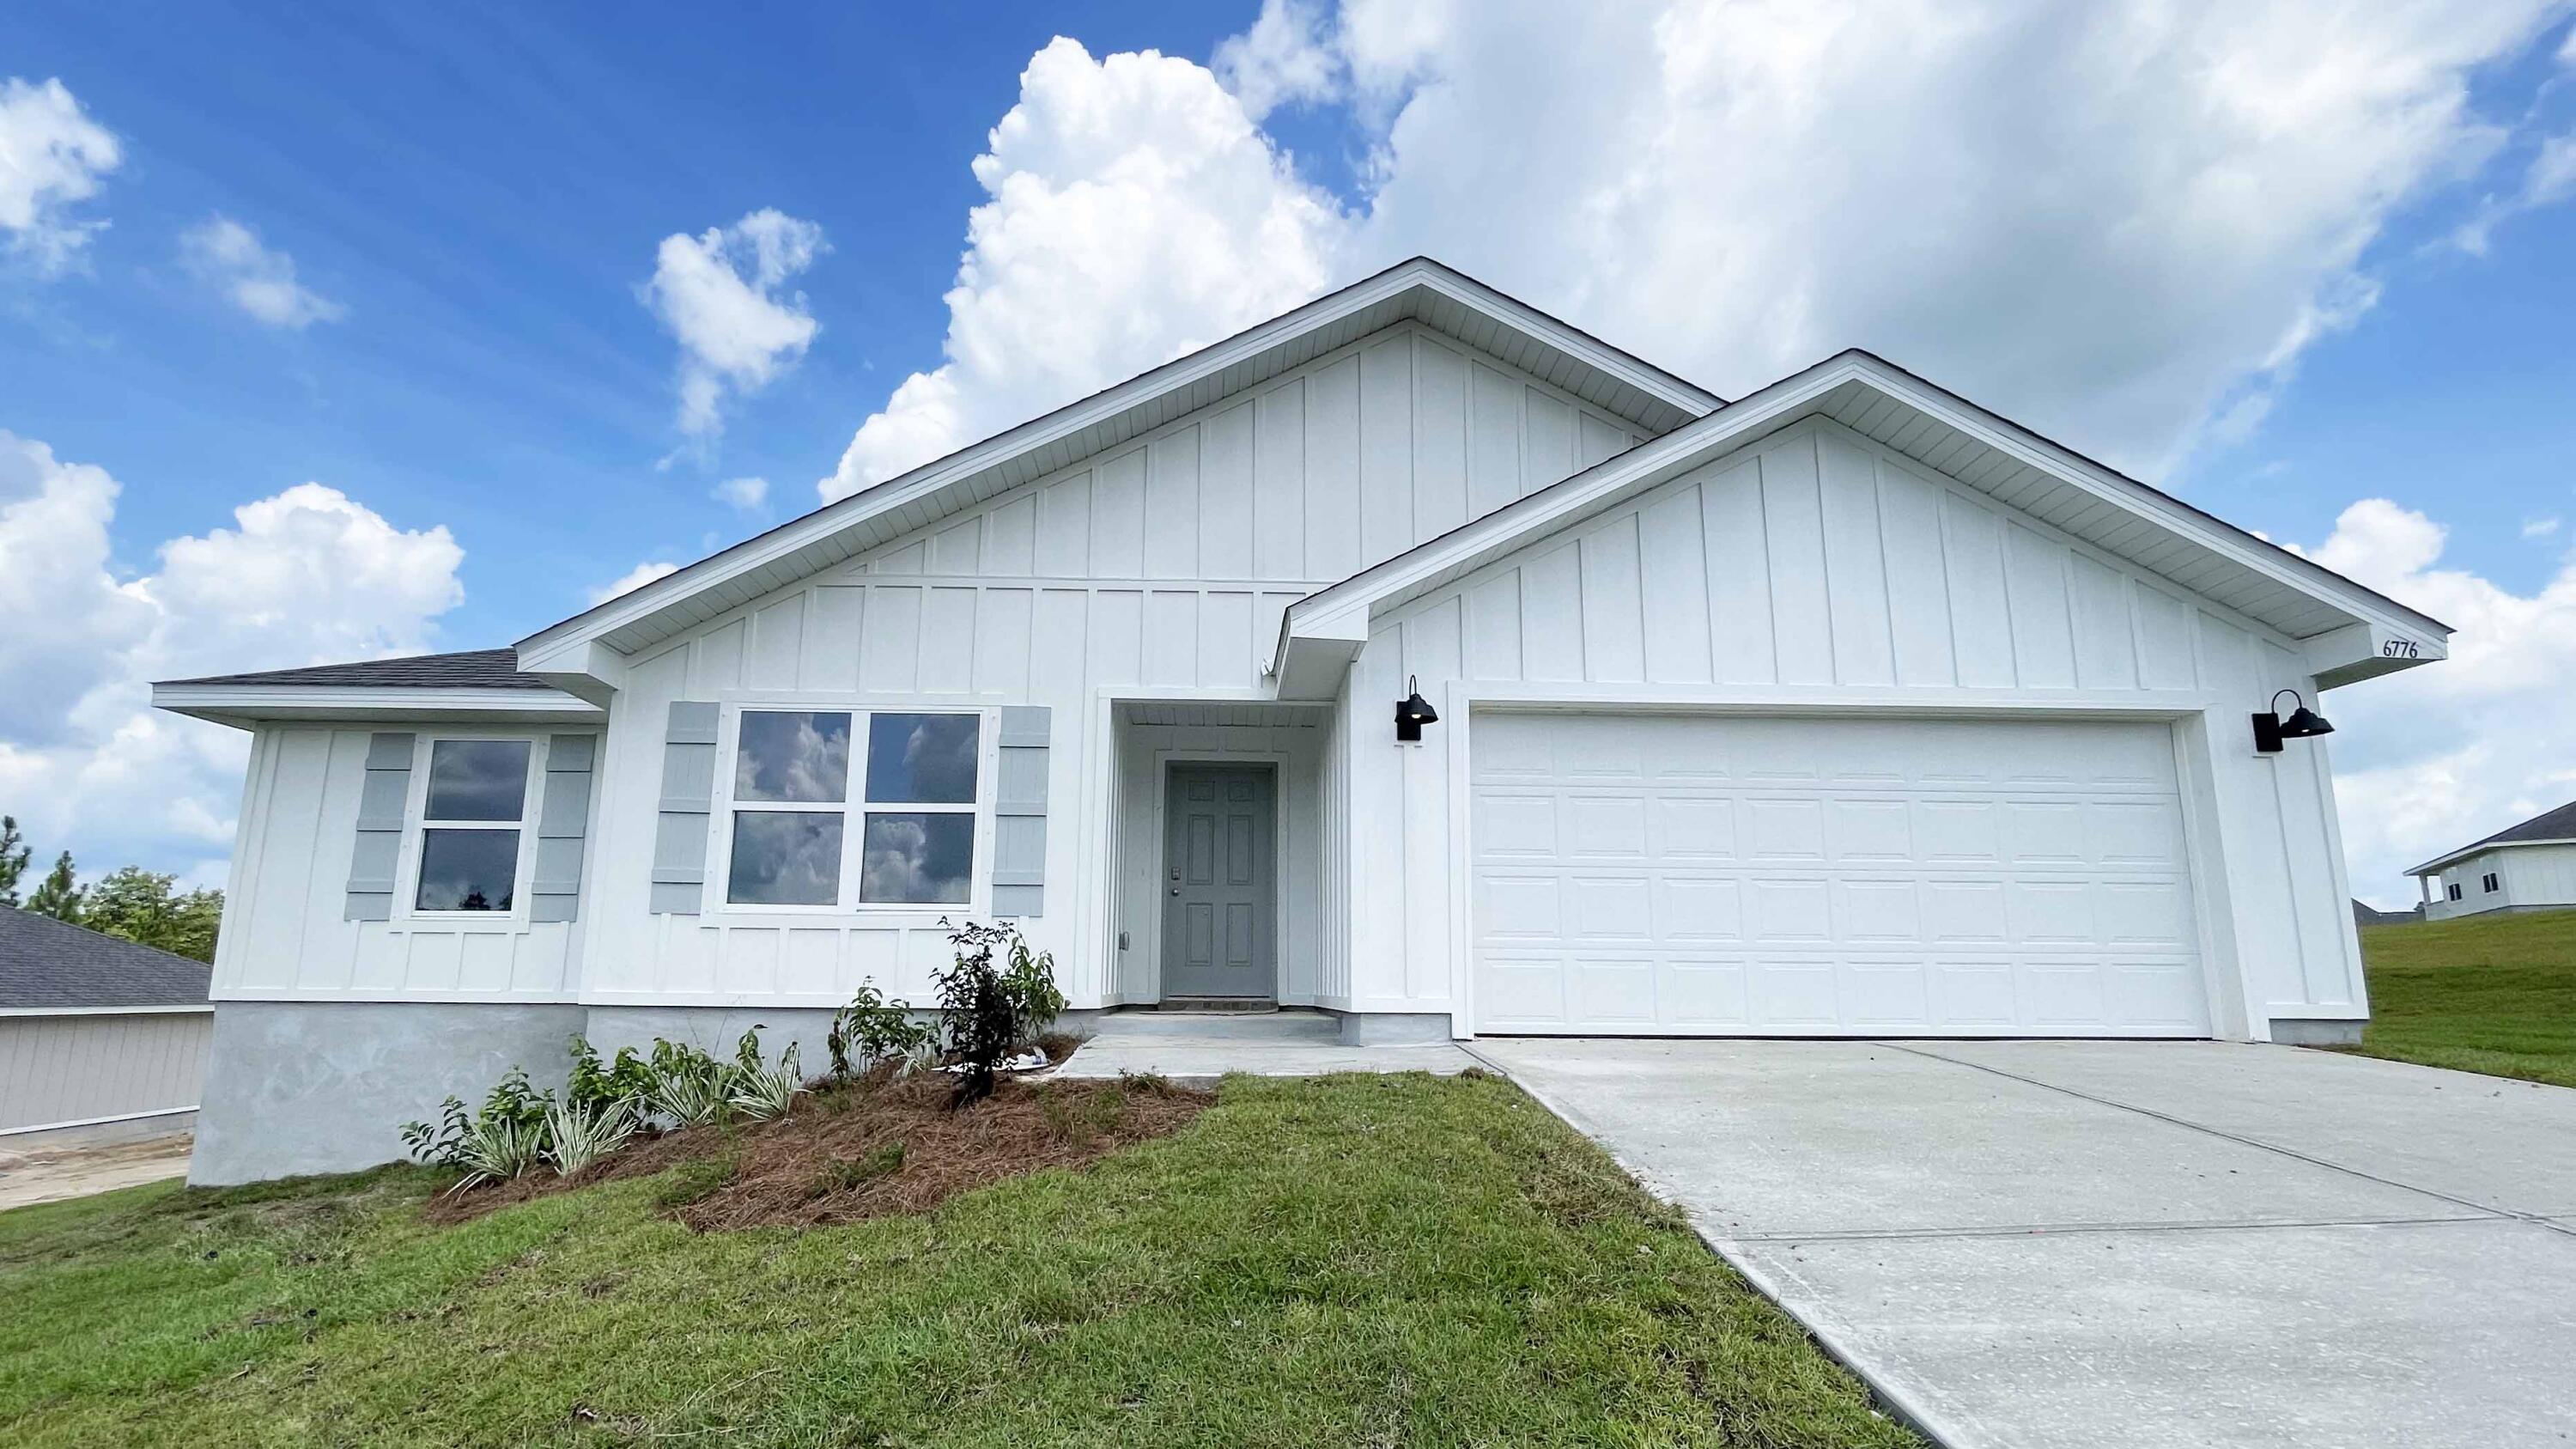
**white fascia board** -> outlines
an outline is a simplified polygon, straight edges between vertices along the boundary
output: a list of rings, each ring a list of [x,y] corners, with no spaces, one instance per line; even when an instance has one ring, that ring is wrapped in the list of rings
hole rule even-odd
[[[749,573],[873,517],[906,505],[1015,456],[1090,429],[1166,393],[1189,387],[1305,334],[1417,289],[1432,290],[1555,347],[1683,411],[1704,416],[1723,401],[1425,258],[1416,258],[1216,344],[817,510],[531,635],[518,643],[520,670],[552,677],[573,671],[570,651],[708,589]]]
[[[1857,381],[1988,446],[2346,614],[2365,630],[2341,641],[2358,651],[2366,640],[2369,662],[2325,651],[2324,668],[2337,684],[2445,658],[2450,627],[1983,411],[1865,352],[1845,353],[1758,391],[1693,424],[1641,445],[1297,602],[1283,619],[1282,654],[1290,640],[1356,609],[1364,613],[1401,604],[1415,590],[1496,557],[1610,504],[1802,420],[1842,385]],[[2392,640],[2413,647],[2389,651]]]
[[[2461,848],[2405,871],[2411,877],[2435,876],[2453,864],[2476,855],[2527,847],[2576,845],[2576,838],[2553,838],[2485,842]]]
[[[460,688],[164,684],[153,687],[152,703],[156,708],[239,728],[269,720],[464,720],[536,723],[600,723],[606,719],[606,710],[558,689]]]

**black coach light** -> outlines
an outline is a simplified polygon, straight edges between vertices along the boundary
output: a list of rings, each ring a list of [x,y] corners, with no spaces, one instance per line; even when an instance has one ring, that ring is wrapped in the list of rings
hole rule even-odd
[[[1408,676],[1408,696],[1395,706],[1396,735],[1399,742],[1417,742],[1422,739],[1422,725],[1438,722],[1439,716],[1427,700],[1420,694],[1416,677]]]
[[[2333,732],[2333,727],[2325,718],[2306,707],[2295,689],[2284,689],[2276,692],[2271,701],[2274,711],[2254,714],[2252,720],[2257,752],[2263,754],[2279,753],[2285,740],[2317,737]],[[2277,713],[2278,698],[2283,694],[2291,695],[2296,707],[2286,719]]]

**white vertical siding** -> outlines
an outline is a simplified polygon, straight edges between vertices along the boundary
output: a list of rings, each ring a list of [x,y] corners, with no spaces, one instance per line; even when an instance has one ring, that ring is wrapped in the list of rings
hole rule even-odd
[[[399,901],[392,921],[348,921],[343,914],[371,727],[266,724],[256,731],[213,978],[216,999],[560,1001],[570,999],[574,954],[584,923],[455,924],[408,921]],[[455,732],[534,737],[557,732],[594,732],[597,725],[538,729],[459,726]],[[400,723],[386,729],[438,734],[436,727]]]
[[[136,1012],[0,1017],[0,1133],[82,1122],[193,1109],[198,1104],[213,1013],[202,1010],[190,1012]]]
[[[1453,942],[1447,900],[1456,845],[1449,752],[1459,721],[1431,728],[1420,746],[1397,746],[1379,710],[1414,675],[1437,703],[1437,682],[1454,679],[1721,702],[1755,688],[1810,686],[2000,705],[2095,696],[2187,714],[2210,710],[2233,928],[2255,1015],[2351,1012],[2362,999],[2319,743],[2267,760],[2252,757],[2243,721],[2277,687],[2311,687],[2284,641],[1831,423],[1803,424],[1525,549],[1377,621],[1351,678],[1357,724],[1343,744],[1354,801],[1393,801],[1357,829],[1351,999],[1360,1008],[1430,1010],[1446,1001]]]

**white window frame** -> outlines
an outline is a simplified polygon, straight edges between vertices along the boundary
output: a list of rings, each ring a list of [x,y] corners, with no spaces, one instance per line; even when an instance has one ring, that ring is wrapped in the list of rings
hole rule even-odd
[[[721,704],[708,857],[710,863],[702,906],[704,913],[746,917],[896,920],[926,924],[945,916],[956,918],[988,916],[991,893],[999,760],[999,707],[946,700],[850,700],[786,696],[730,699]],[[730,899],[736,811],[790,811],[839,815],[844,823],[836,902],[830,905],[738,903]],[[769,712],[846,714],[851,717],[851,756],[845,800],[838,802],[793,802],[735,799],[742,715]],[[859,901],[866,817],[870,813],[964,813],[974,819],[968,900],[948,903]],[[978,719],[976,793],[972,803],[870,802],[865,799],[870,720],[878,714],[936,714],[972,716]]]
[[[550,738],[542,734],[486,730],[422,733],[417,740],[407,792],[397,912],[401,919],[463,929],[517,930],[527,926],[535,869],[535,841]],[[518,834],[510,908],[496,911],[445,911],[421,909],[417,903],[427,832],[431,830],[515,830]],[[426,814],[431,765],[436,744],[462,742],[528,744],[528,776],[523,786],[521,815],[516,822],[431,820]]]

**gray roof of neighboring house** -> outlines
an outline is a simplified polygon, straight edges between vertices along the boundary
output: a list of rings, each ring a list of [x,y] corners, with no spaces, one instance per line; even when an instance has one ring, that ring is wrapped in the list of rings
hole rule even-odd
[[[2495,846],[2520,843],[2569,841],[2576,840],[2576,801],[2571,801],[2460,848],[2445,853],[2415,868],[2408,874],[2423,874],[2437,869],[2462,856]]]
[[[517,672],[515,648],[501,648],[400,657],[351,663],[162,681],[174,685],[272,685],[283,686],[429,688],[509,688],[539,690],[551,688],[545,681]]]
[[[204,963],[16,908],[0,907],[0,1009],[59,1009],[201,1005],[210,1001],[211,968]]]

